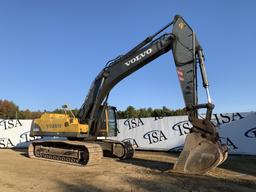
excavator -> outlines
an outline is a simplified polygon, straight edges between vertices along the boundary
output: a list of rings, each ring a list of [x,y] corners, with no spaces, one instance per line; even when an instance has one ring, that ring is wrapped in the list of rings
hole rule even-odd
[[[181,16],[176,15],[173,20],[154,34],[148,37],[125,54],[118,57],[108,62],[100,73],[96,77],[91,86],[83,104],[79,110],[77,117],[72,114],[71,116],[66,112],[63,114],[45,113],[39,118],[34,120],[30,132],[30,136],[53,137],[58,137],[50,140],[35,140],[29,145],[28,154],[30,158],[34,158],[43,159],[85,166],[99,163],[103,155],[114,157],[121,159],[129,159],[133,157],[134,153],[134,148],[130,143],[107,139],[108,135],[116,135],[117,131],[117,121],[116,108],[107,104],[108,97],[111,90],[117,83],[131,74],[165,53],[172,51],[173,56],[189,120],[193,126],[186,137],[184,147],[174,166],[174,171],[186,174],[204,174],[216,167],[226,160],[228,154],[226,145],[221,144],[218,129],[211,121],[212,112],[214,107],[209,92],[209,85],[205,68],[205,62],[203,50],[193,30]],[[198,73],[200,71],[204,89],[206,90],[207,102],[202,104],[198,102]],[[205,118],[198,115],[201,109],[206,110]],[[166,29],[172,26],[172,33],[166,32]],[[64,137],[67,139],[57,139]]]

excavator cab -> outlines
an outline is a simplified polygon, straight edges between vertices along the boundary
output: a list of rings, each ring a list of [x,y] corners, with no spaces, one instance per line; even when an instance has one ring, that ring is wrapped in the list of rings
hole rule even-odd
[[[101,106],[100,109],[101,119],[100,117],[101,125],[102,125],[100,131],[99,136],[106,136],[110,137],[117,136],[118,129],[117,124],[117,120],[116,107],[110,106],[105,106],[107,107]],[[103,111],[104,109],[104,113]]]

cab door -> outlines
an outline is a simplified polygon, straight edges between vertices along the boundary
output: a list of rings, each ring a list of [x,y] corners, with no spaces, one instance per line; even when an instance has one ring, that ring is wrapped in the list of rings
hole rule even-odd
[[[117,121],[116,108],[111,106],[109,106],[106,111],[108,112],[106,112],[107,124],[107,136],[111,137],[116,136],[117,136],[118,129],[117,125]]]
[[[117,136],[118,126],[117,128],[117,123],[116,108],[111,106],[103,107],[103,105],[100,109],[101,119],[99,123],[100,123],[101,126],[98,137],[99,136],[112,137]],[[104,109],[105,107],[105,111]]]

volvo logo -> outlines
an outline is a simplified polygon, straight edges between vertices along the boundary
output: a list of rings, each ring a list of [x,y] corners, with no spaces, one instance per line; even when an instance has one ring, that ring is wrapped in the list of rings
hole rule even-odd
[[[134,63],[140,60],[146,56],[147,55],[151,54],[152,53],[152,49],[150,48],[146,50],[135,57],[131,59],[126,62],[125,63],[126,66],[129,66]]]

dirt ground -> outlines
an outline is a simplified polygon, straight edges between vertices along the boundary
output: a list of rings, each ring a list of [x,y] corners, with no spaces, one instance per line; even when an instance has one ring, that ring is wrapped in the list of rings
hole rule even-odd
[[[154,152],[136,151],[135,157],[131,160],[121,161],[117,159],[105,158],[102,159],[102,164],[86,167],[82,167],[63,164],[48,161],[29,159],[24,151],[16,151],[8,149],[2,149],[0,152],[0,192],[7,192],[21,191],[46,192],[52,191],[57,192],[69,192],[96,191],[100,192],[107,191],[111,192],[118,191],[127,191],[131,192],[144,191],[180,191],[200,192],[207,191],[221,191],[225,192],[232,191],[244,191],[256,191],[256,156],[229,156],[228,160],[220,167],[206,175],[202,176],[184,175],[175,173],[171,171],[178,154],[174,153]]]

